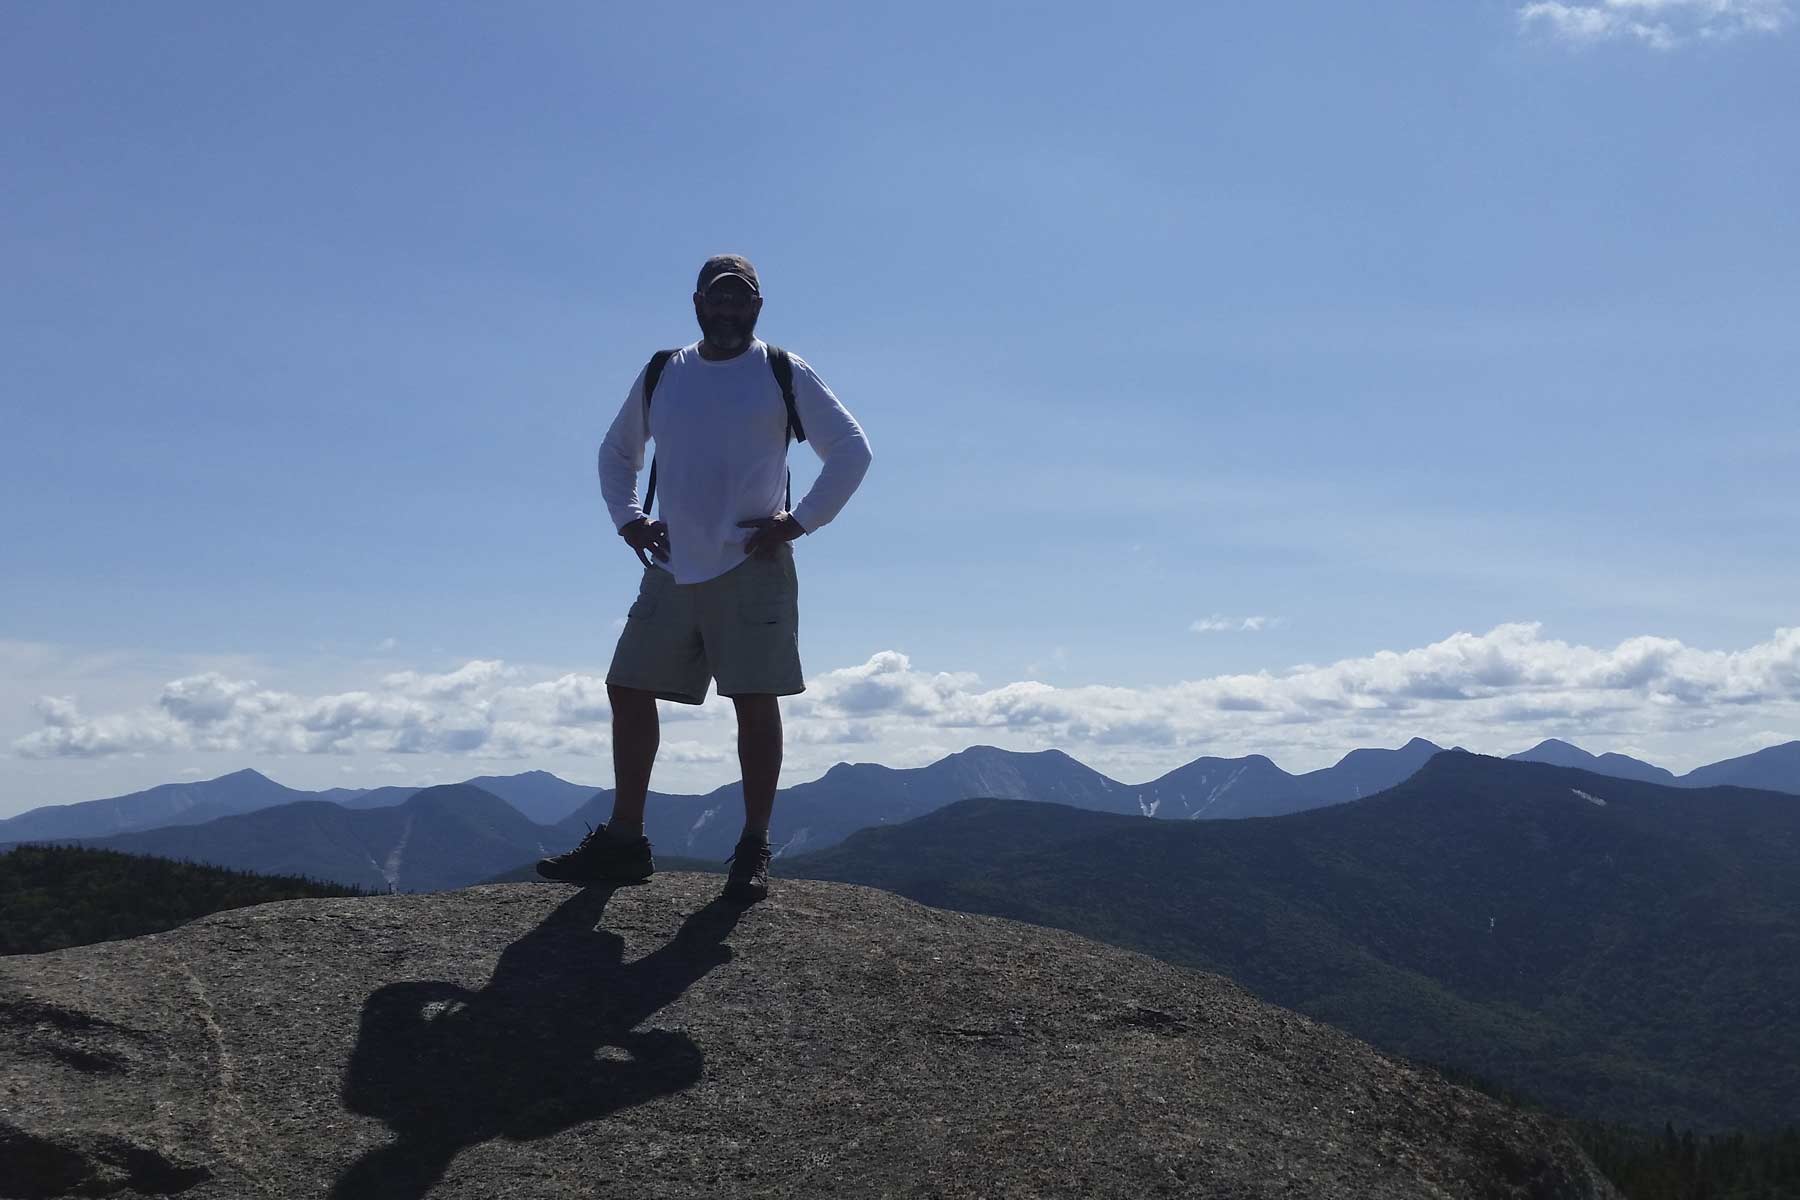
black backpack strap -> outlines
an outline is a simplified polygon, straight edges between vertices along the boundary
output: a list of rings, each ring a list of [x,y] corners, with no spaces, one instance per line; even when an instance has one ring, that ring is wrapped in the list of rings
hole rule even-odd
[[[644,401],[647,410],[660,377],[667,364],[677,351],[673,349],[658,350],[645,366]]]
[[[655,388],[666,365],[677,351],[669,349],[656,352],[649,361],[644,370],[643,400],[645,409],[646,427],[648,429],[648,413]],[[651,513],[656,489],[656,461],[653,455],[642,508],[647,516]]]
[[[771,345],[768,348],[768,357],[771,370],[780,388],[786,409],[789,435],[795,442],[805,442],[806,436],[795,405],[791,356],[785,349]],[[792,512],[791,470],[788,474],[785,509]]]
[[[791,355],[784,349],[770,345],[768,349],[769,365],[782,393],[787,414],[789,434],[795,442],[806,442],[806,436],[795,405]]]

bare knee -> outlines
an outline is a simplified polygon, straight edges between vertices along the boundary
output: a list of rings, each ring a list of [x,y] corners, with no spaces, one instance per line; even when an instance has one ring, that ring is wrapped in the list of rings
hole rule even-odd
[[[765,726],[780,723],[779,697],[772,694],[750,694],[731,697],[740,725]]]
[[[615,715],[623,715],[629,717],[641,717],[655,714],[655,695],[647,691],[608,684],[607,688],[610,704]]]

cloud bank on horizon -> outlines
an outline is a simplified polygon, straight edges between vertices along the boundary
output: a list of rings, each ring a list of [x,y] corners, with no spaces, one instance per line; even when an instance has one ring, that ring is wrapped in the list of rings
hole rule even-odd
[[[1658,50],[1670,50],[1695,42],[1720,42],[1748,35],[1768,35],[1783,32],[1794,20],[1794,9],[1788,0],[1562,0],[1535,0],[1516,9],[1521,23],[1527,29],[1543,31],[1570,43],[1585,44],[1609,41],[1630,41]]]
[[[1027,680],[986,687],[974,673],[921,670],[901,651],[883,650],[860,664],[819,673],[786,706],[790,774],[829,766],[855,748],[857,759],[913,766],[979,741],[1019,749],[1059,748],[1108,771],[1147,779],[1202,753],[1265,753],[1288,764],[1331,760],[1354,745],[1395,744],[1415,735],[1476,750],[1512,751],[1548,736],[1575,737],[1612,749],[1706,761],[1789,739],[1800,715],[1800,626],[1738,651],[1702,650],[1669,638],[1640,635],[1603,649],[1547,638],[1538,623],[1509,623],[1483,634],[1457,633],[1426,646],[1268,672],[1222,675],[1152,687],[1058,686]],[[14,754],[33,759],[82,759],[184,753],[263,757],[329,755],[369,759],[417,755],[532,764],[610,755],[605,680],[576,672],[541,678],[497,660],[474,660],[448,672],[391,671],[362,688],[309,696],[210,671],[169,681],[152,704],[90,716],[73,697],[43,697],[36,706],[42,727],[13,741]],[[719,784],[735,778],[730,705],[716,699],[699,708],[665,704],[662,764],[686,764]]]

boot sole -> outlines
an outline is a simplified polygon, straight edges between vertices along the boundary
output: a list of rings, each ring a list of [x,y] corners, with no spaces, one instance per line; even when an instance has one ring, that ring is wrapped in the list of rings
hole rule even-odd
[[[654,876],[631,877],[627,878],[608,877],[561,878],[545,876],[543,881],[579,886],[635,886],[648,884]]]
[[[653,877],[655,872],[653,866],[640,872],[598,873],[564,875],[548,873],[543,870],[542,864],[538,865],[537,874],[542,878],[550,881],[585,885],[606,883],[623,885],[645,883]]]

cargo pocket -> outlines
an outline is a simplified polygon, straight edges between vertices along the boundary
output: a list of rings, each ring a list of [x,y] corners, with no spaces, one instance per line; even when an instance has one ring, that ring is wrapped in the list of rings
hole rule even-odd
[[[647,618],[654,614],[657,604],[657,598],[653,595],[640,595],[628,609],[627,620],[639,620]]]
[[[747,603],[740,609],[740,623],[748,626],[763,627],[780,625],[784,620],[786,605],[784,601],[772,601]]]

